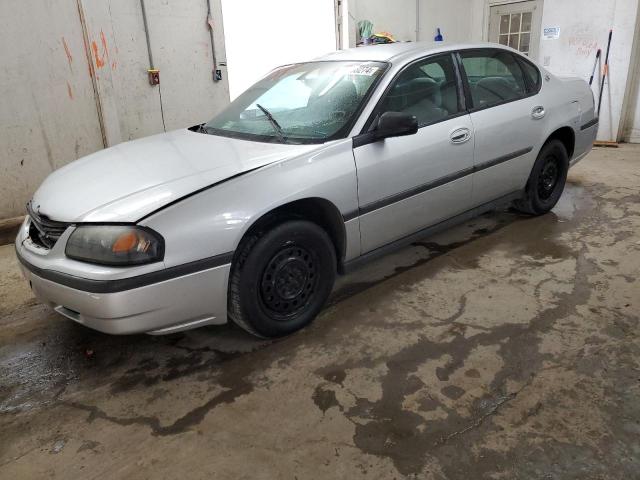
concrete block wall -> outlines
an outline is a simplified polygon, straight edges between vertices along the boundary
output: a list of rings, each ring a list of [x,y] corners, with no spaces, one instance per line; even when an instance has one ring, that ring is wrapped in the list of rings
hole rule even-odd
[[[0,8],[0,220],[24,214],[24,206],[43,179],[52,171],[71,161],[105,147],[129,140],[206,121],[229,102],[229,89],[226,67],[222,67],[223,81],[213,82],[211,42],[207,24],[207,0],[146,0],[150,37],[155,66],[160,69],[160,86],[149,86],[146,70],[149,66],[141,9],[139,0],[2,0]],[[216,53],[219,62],[226,62],[225,43],[220,0],[212,0]]]

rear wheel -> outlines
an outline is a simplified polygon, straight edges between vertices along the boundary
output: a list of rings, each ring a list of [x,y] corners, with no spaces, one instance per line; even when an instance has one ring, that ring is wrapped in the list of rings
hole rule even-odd
[[[327,233],[316,224],[303,220],[288,220],[266,231],[250,235],[241,244],[230,277],[228,309],[229,315],[234,322],[251,333],[264,337],[274,337],[289,334],[309,324],[321,310],[332,289],[336,274],[336,256],[333,244]]]
[[[544,145],[537,158],[527,183],[524,197],[514,202],[514,207],[521,212],[533,215],[541,215],[550,211],[557,203],[565,187],[569,164],[568,154],[563,143],[558,140],[551,140]]]

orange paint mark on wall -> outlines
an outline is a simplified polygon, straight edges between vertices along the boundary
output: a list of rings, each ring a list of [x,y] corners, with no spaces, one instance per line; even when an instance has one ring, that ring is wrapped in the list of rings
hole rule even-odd
[[[64,37],[61,37],[62,42],[68,61],[70,68],[73,61],[73,58],[71,54],[70,50],[66,41]]]
[[[103,58],[100,54],[99,52],[97,43],[94,41],[92,41],[92,47],[94,54],[96,64],[97,68],[101,68],[104,67],[105,63]]]
[[[73,100],[73,92],[70,84],[67,82],[68,91],[68,95],[71,100]]]
[[[104,56],[108,61],[109,57],[109,52],[107,46],[106,38],[104,32],[103,33],[102,29],[100,33],[102,46],[103,48],[103,54]]]
[[[94,55],[97,68],[102,68],[106,65],[115,68],[115,61],[111,63],[106,37],[103,31],[101,31],[100,34],[101,52],[96,41],[92,41],[91,45]]]

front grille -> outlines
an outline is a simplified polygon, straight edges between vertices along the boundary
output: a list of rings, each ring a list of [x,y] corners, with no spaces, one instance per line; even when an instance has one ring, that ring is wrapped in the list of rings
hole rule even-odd
[[[32,207],[31,202],[27,206],[30,219],[29,236],[34,243],[48,249],[51,249],[70,224],[56,221],[50,219],[46,216],[35,212]]]

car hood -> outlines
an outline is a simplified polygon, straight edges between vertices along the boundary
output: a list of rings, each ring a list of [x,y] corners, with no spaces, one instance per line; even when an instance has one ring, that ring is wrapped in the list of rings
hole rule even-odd
[[[297,156],[313,149],[318,145],[289,145],[254,142],[198,133],[183,129],[124,143],[95,153],[67,165],[51,174],[42,184],[33,196],[32,205],[35,211],[57,221],[68,222],[134,222],[157,209],[198,190],[232,177],[269,164]]]

